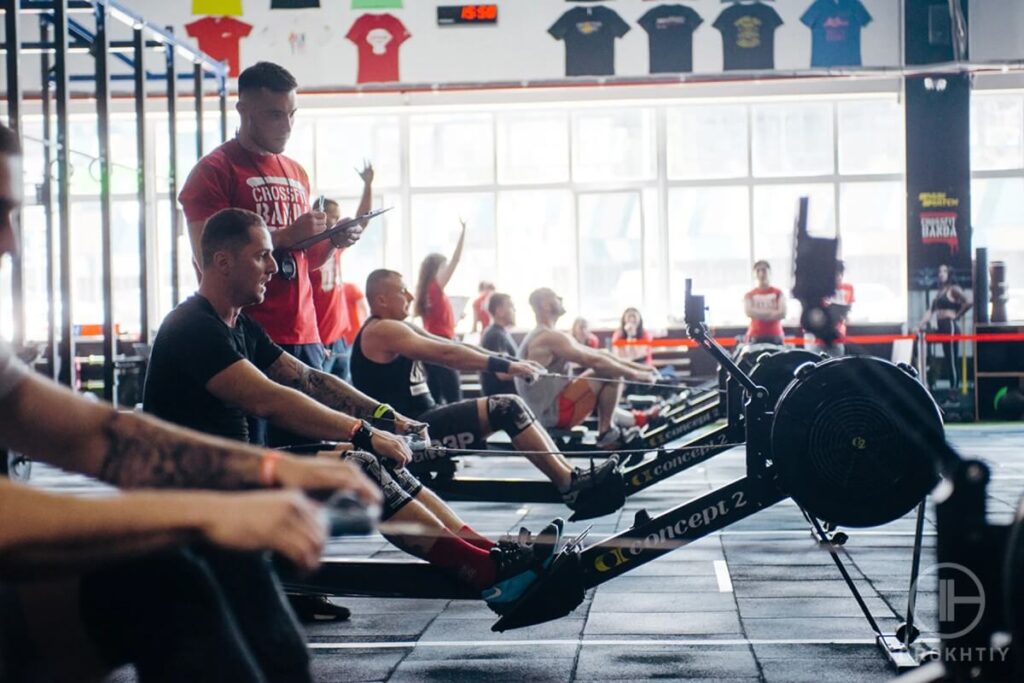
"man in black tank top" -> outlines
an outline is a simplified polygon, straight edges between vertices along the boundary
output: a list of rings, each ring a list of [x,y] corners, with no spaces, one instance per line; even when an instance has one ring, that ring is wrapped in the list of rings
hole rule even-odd
[[[465,371],[490,371],[522,378],[535,378],[538,374],[538,365],[489,353],[484,349],[435,336],[406,322],[413,298],[398,272],[381,269],[370,273],[365,293],[372,313],[354,342],[351,357],[352,381],[358,389],[390,405],[400,412],[428,424],[432,442],[450,454],[486,449],[486,438],[496,431],[505,431],[511,438],[513,446],[553,482],[570,508],[600,509],[599,515],[612,512],[622,504],[610,501],[602,506],[603,490],[621,476],[614,456],[589,472],[573,468],[557,450],[555,444],[522,399],[513,395],[498,395],[466,400],[437,407],[427,389],[423,363],[431,363]],[[434,450],[423,458],[437,455]]]

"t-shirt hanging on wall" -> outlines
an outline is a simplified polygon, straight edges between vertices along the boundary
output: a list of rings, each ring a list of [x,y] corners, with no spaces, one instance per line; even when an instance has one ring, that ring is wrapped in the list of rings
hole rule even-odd
[[[565,42],[566,58],[565,76],[598,75],[614,75],[614,41],[627,33],[631,29],[622,18],[612,10],[602,6],[577,7],[566,12],[549,28],[549,32],[554,38]]]
[[[320,8],[320,4],[319,0],[271,0],[271,10],[292,9]]]
[[[774,68],[774,31],[784,23],[774,9],[762,3],[758,2],[750,5],[737,4],[723,11],[714,23],[714,27],[722,33],[725,70],[750,70]]]
[[[241,16],[243,13],[242,4],[242,0],[192,0],[192,15],[199,15]]]
[[[384,82],[399,81],[399,48],[411,35],[401,21],[390,14],[364,14],[355,21],[346,35],[347,39],[356,44],[358,51],[358,68],[357,83]]]
[[[351,9],[401,9],[403,6],[403,0],[352,0],[351,5]]]
[[[815,0],[801,17],[801,21],[812,30],[812,47],[811,66],[816,67],[843,66],[861,66],[861,28],[871,22],[872,18],[860,0]]]
[[[680,5],[664,5],[650,9],[636,22],[649,34],[649,73],[682,72],[690,72],[693,68],[693,33],[704,20],[692,8]]]
[[[198,43],[199,49],[215,59],[228,62],[229,76],[236,77],[240,74],[239,41],[250,34],[253,27],[248,24],[229,17],[206,17],[185,25],[187,35],[196,39]]]

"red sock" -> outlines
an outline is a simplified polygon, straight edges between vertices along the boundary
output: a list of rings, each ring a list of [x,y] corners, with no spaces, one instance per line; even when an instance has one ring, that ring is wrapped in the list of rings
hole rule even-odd
[[[488,551],[492,548],[496,547],[496,543],[479,534],[468,525],[464,525],[458,531],[457,536],[463,540],[478,548]]]
[[[496,580],[496,565],[487,551],[477,547],[445,531],[444,535],[440,536],[426,553],[426,558],[430,563],[443,568],[455,570],[460,578],[481,590],[493,585]]]

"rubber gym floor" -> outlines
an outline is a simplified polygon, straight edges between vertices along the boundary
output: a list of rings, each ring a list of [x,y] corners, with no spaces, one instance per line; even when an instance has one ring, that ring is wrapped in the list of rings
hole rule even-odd
[[[352,610],[351,621],[307,626],[317,681],[639,681],[648,679],[838,683],[888,680],[896,674],[874,643],[873,635],[827,551],[817,545],[796,505],[787,500],[709,537],[667,555],[592,590],[573,614],[553,622],[501,634],[489,631],[495,617],[481,601],[346,598],[337,600]],[[893,632],[906,609],[914,520],[912,514],[881,528],[848,531],[848,568],[884,632]],[[1024,488],[1024,425],[951,426],[947,434],[963,455],[985,459],[993,468],[989,513],[993,521],[1008,521]],[[745,466],[741,446],[630,498],[621,513],[594,521],[589,541],[629,527],[638,508],[654,514],[742,475]],[[554,516],[566,516],[566,509],[556,505],[515,506],[495,503],[454,503],[454,508],[469,522],[492,537],[523,525],[535,531]],[[917,615],[926,624],[936,622],[936,576],[927,570],[934,562],[935,532],[933,511],[928,509]],[[329,544],[329,556],[399,558],[407,557],[377,536],[339,539]],[[462,471],[478,476],[536,476],[524,461],[504,457],[468,459]],[[97,490],[97,484],[35,464],[31,483],[42,487],[87,493]],[[135,680],[130,669],[115,674],[115,681]],[[581,532],[587,523],[567,525],[566,534]]]

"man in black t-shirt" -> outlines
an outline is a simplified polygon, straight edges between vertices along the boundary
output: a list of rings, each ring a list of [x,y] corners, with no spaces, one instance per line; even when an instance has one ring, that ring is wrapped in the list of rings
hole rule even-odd
[[[154,341],[145,387],[144,408],[164,418],[207,431],[237,438],[246,436],[245,416],[252,415],[312,440],[346,441],[325,457],[341,457],[359,465],[383,493],[382,517],[417,528],[417,534],[388,535],[390,540],[403,549],[453,573],[482,592],[483,598],[502,602],[517,599],[536,577],[536,562],[548,559],[533,556],[533,546],[519,543],[499,547],[467,526],[444,502],[430,492],[403,467],[412,459],[409,445],[403,438],[371,426],[367,420],[378,420],[399,434],[421,433],[426,437],[426,427],[360,392],[337,377],[309,367],[273,343],[263,330],[242,312],[242,308],[262,302],[268,282],[277,271],[269,230],[258,214],[238,209],[224,209],[213,215],[204,226],[201,237],[202,279],[198,293],[172,310]]]
[[[508,328],[515,324],[515,308],[510,296],[503,293],[493,293],[490,298],[488,310],[492,318],[492,324],[485,329],[481,338],[481,347],[489,351],[512,358],[516,358],[517,348]],[[501,394],[517,394],[515,384],[511,376],[505,373],[482,371],[480,376],[483,395],[489,396]]]
[[[614,47],[615,40],[624,36],[631,28],[614,10],[601,6],[577,7],[566,12],[547,30],[554,39],[564,41],[566,53],[565,76],[608,76],[615,75]]]

